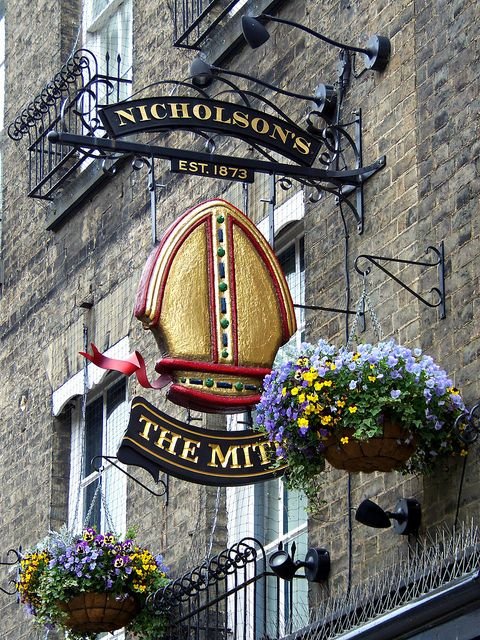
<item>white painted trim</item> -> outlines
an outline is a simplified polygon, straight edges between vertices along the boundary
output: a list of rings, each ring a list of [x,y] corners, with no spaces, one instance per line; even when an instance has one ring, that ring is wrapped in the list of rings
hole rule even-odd
[[[274,233],[275,238],[283,228],[292,222],[299,221],[304,218],[305,211],[304,194],[302,190],[300,190],[281,205],[275,209],[274,220]],[[257,227],[267,240],[269,240],[269,218],[267,216],[258,223]]]
[[[57,416],[61,413],[65,406],[72,398],[83,395],[84,391],[84,370],[82,369],[52,393],[52,415]],[[100,384],[105,376],[108,372],[89,362],[87,366],[86,385],[88,391]],[[108,349],[104,355],[118,359],[126,358],[129,354],[129,339],[126,335],[125,337]]]

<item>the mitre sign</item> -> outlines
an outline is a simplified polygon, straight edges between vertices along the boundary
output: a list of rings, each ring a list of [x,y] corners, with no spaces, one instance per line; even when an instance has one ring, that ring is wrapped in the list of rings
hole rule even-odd
[[[170,384],[167,397],[176,404],[196,410],[215,413],[236,413],[250,408],[259,401],[263,377],[269,373],[277,350],[292,336],[296,329],[294,308],[285,278],[271,247],[256,227],[240,210],[223,200],[209,200],[187,211],[168,228],[146,263],[137,294],[134,314],[154,336],[163,355],[154,368],[161,376],[155,383],[148,383],[143,360],[137,352],[126,361],[114,361],[101,355],[93,345],[94,355],[84,354],[96,364],[105,368],[119,370],[128,375],[135,372],[142,386],[157,388]]]

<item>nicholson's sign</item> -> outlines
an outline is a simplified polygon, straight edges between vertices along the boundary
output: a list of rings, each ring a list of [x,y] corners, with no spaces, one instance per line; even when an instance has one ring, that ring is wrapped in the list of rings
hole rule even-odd
[[[114,138],[150,130],[160,131],[177,129],[190,130],[202,130],[218,132],[245,140],[268,148],[303,165],[311,166],[320,150],[321,142],[293,123],[251,108],[232,103],[188,97],[170,97],[161,97],[137,99],[107,106],[99,111],[102,122],[109,135]]]
[[[282,473],[286,467],[271,470],[272,450],[273,444],[266,440],[264,435],[248,430],[230,432],[199,428],[180,421],[160,411],[141,397],[135,397],[132,402],[129,424],[117,454],[119,462],[144,467],[157,480],[161,471],[185,480],[197,483],[216,486],[233,486],[253,483],[266,480]]]

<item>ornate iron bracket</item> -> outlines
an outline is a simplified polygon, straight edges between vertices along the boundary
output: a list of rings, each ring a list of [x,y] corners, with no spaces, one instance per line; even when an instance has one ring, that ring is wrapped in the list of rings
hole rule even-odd
[[[21,555],[20,550],[10,549],[7,552],[7,561],[3,562],[0,562],[0,566],[13,566],[19,563],[21,559]],[[17,589],[15,588],[11,591],[9,591],[1,587],[0,586],[0,591],[8,595],[14,595],[17,593]],[[13,561],[9,561],[8,558],[11,553],[16,557]],[[16,583],[12,578],[8,581],[11,583]]]
[[[115,456],[108,456],[98,455],[91,459],[91,465],[96,472],[101,472],[104,467],[96,467],[95,461],[99,459],[105,460],[127,476],[130,479],[140,486],[152,495],[156,497],[160,497],[165,496],[166,505],[168,504],[169,490],[168,475],[166,482],[160,480],[156,483],[163,486],[163,492],[157,493],[153,491],[117,464],[118,460]]]
[[[358,264],[360,260],[367,260],[375,266],[379,268],[391,278],[424,304],[431,308],[440,308],[440,319],[446,318],[445,293],[445,275],[444,252],[444,244],[442,240],[438,249],[433,246],[427,246],[426,253],[432,252],[436,258],[429,262],[425,260],[415,261],[363,254],[359,255],[355,261],[355,268],[358,273],[364,276],[370,273],[371,268],[361,269]],[[433,302],[428,300],[408,286],[408,285],[390,271],[382,264],[378,261],[427,267],[438,267],[438,287],[432,287],[429,291],[437,296],[437,300]]]
[[[455,422],[455,427],[461,440],[468,445],[473,444],[478,438],[480,434],[480,400],[468,412],[459,416]]]

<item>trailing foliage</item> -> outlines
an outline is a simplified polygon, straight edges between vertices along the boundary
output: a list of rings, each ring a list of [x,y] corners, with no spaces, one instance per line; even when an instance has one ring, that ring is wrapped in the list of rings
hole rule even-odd
[[[154,556],[148,549],[138,546],[134,540],[135,532],[131,529],[123,541],[111,533],[99,534],[92,528],[86,528],[80,537],[69,534],[64,528],[61,532],[53,532],[33,550],[24,554],[21,560],[17,587],[21,600],[35,617],[37,622],[50,628],[66,629],[65,621],[66,615],[60,605],[80,593],[95,592],[109,592],[113,594],[133,596],[142,608],[127,628],[143,640],[158,640],[165,627],[165,616],[156,616],[145,608],[147,596],[169,583],[167,571],[161,555]],[[96,638],[97,634],[75,634],[70,631],[69,638]]]
[[[347,444],[351,438],[362,442],[381,435],[384,416],[388,413],[401,423],[408,433],[408,441],[415,440],[416,451],[401,470],[408,472],[429,473],[440,460],[457,455],[464,456],[467,452],[454,426],[455,419],[465,411],[463,400],[447,375],[429,356],[422,354],[420,349],[409,349],[390,341],[373,344],[359,344],[355,351],[335,347],[322,340],[316,345],[304,343],[295,357],[283,362],[265,378],[262,397],[257,407],[257,425],[276,445],[277,463],[288,463],[287,482],[291,488],[299,488],[311,494],[315,477],[324,467],[324,452],[333,435],[340,444]]]

